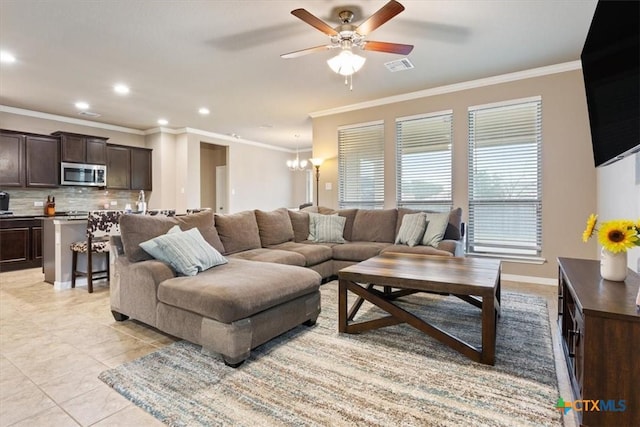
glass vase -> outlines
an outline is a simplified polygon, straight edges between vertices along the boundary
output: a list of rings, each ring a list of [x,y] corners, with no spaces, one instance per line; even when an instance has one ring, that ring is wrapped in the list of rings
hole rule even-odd
[[[602,278],[611,281],[625,281],[627,274],[627,252],[625,251],[614,253],[602,248],[601,250],[600,271]]]

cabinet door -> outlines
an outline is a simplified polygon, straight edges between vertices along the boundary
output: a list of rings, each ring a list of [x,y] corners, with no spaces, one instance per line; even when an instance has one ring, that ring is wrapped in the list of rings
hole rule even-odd
[[[61,155],[62,161],[67,162],[85,163],[86,153],[85,138],[75,135],[61,135]]]
[[[59,141],[56,137],[34,136],[27,135],[26,140],[26,186],[31,187],[57,187],[59,184]]]
[[[24,136],[10,133],[0,133],[0,187],[21,187],[25,185],[24,162]]]
[[[152,191],[152,151],[147,149],[131,148],[131,190],[141,190]]]
[[[125,147],[107,146],[107,187],[114,189],[130,189],[130,149]]]
[[[0,229],[0,265],[10,264],[18,262],[23,262],[29,259],[29,227],[22,227],[18,228]]]
[[[31,236],[32,238],[31,244],[32,250],[32,259],[36,260],[38,259],[42,259],[42,226],[35,226],[31,228],[32,232]]]
[[[90,164],[99,164],[103,165],[106,164],[106,142],[104,139],[88,137],[86,139],[86,162]]]

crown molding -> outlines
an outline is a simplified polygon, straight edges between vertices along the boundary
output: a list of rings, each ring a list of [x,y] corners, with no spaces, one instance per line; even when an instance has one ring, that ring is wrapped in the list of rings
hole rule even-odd
[[[136,129],[115,125],[64,116],[30,110],[2,105],[0,105],[0,112],[5,112],[13,114],[37,118],[62,122],[72,124],[85,126],[102,129],[126,133],[138,135],[145,135],[144,131]]]
[[[438,87],[378,99],[310,113],[309,114],[310,118],[315,118],[348,112],[400,102],[461,91],[515,81],[548,75],[581,69],[581,62],[577,60],[569,62],[542,67],[511,73],[480,79]]]

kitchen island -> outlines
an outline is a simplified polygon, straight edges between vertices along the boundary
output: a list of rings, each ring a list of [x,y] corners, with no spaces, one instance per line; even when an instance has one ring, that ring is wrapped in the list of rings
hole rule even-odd
[[[86,214],[77,216],[58,216],[43,219],[43,270],[46,282],[53,284],[55,290],[59,290],[71,288],[72,258],[71,244],[76,241],[86,240],[87,220]],[[93,257],[94,270],[106,269],[107,256],[104,254]],[[78,269],[86,271],[87,259],[86,254],[78,254]],[[76,286],[86,286],[86,277],[77,277]]]

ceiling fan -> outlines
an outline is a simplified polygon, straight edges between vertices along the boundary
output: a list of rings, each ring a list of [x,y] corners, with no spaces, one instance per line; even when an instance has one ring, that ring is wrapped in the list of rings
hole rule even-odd
[[[330,44],[322,45],[282,54],[281,58],[288,59],[296,58],[311,53],[331,49],[341,48],[340,54],[327,61],[332,70],[344,76],[350,76],[362,67],[366,59],[353,53],[352,48],[358,48],[364,50],[407,55],[412,51],[413,45],[366,40],[367,35],[397,15],[406,8],[395,0],[391,0],[357,27],[351,23],[355,15],[349,10],[344,10],[339,13],[341,24],[334,28],[304,9],[295,9],[290,13],[330,37]]]

